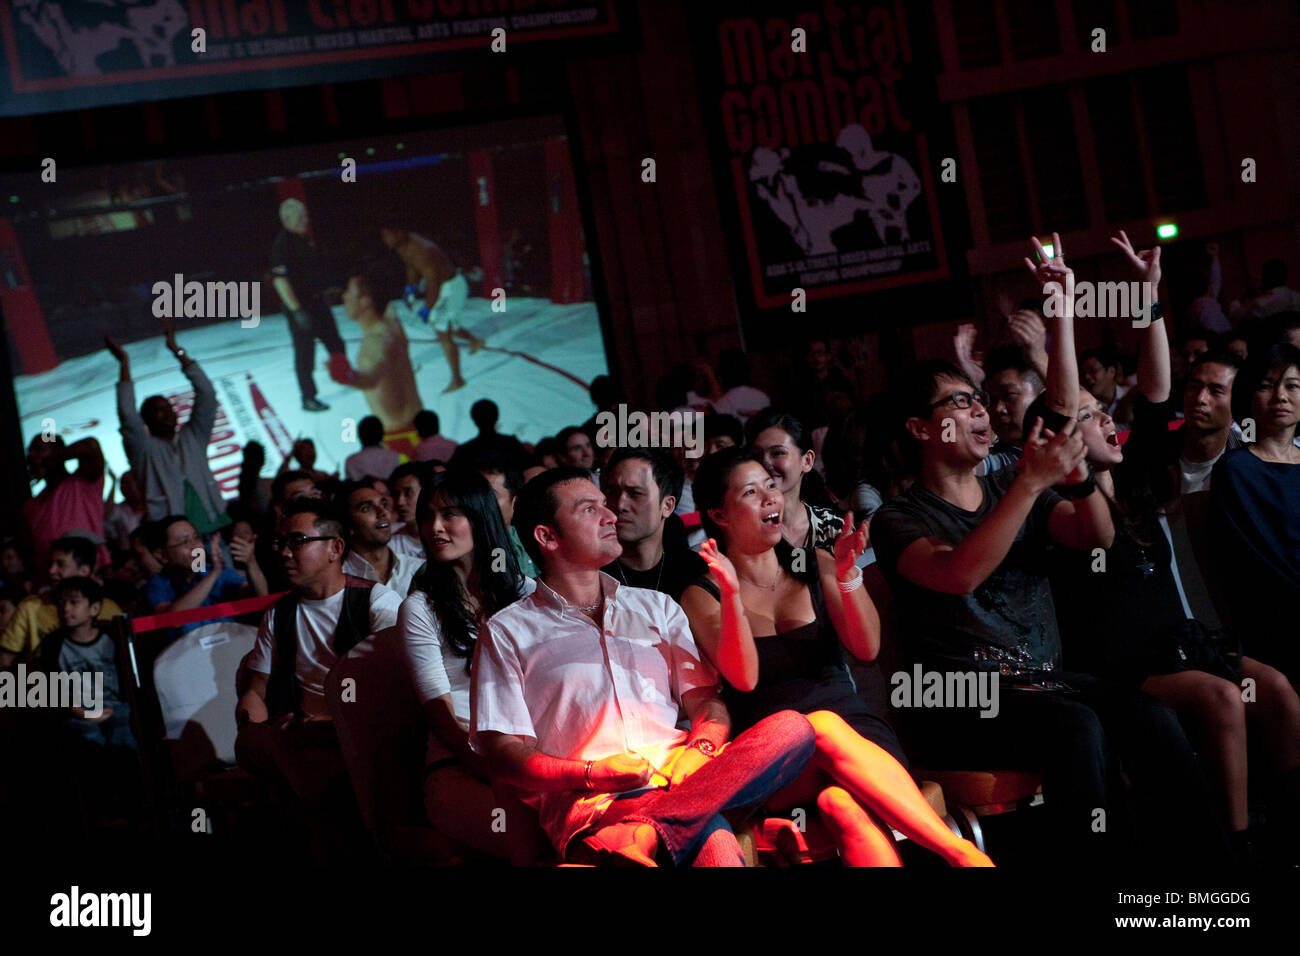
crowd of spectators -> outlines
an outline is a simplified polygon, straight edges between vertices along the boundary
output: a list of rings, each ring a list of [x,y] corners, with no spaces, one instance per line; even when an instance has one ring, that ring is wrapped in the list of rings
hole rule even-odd
[[[430,734],[423,797],[429,823],[470,858],[654,865],[738,865],[743,859],[731,825],[741,815],[817,808],[846,865],[899,865],[895,832],[957,866],[996,863],[949,829],[927,803],[908,768],[1021,770],[1041,775],[1044,823],[1056,860],[1112,865],[1124,860],[1300,863],[1300,656],[1295,639],[1300,593],[1300,300],[1279,260],[1265,264],[1259,290],[1222,306],[1217,248],[1208,248],[1208,283],[1182,323],[1160,310],[1113,319],[1140,329],[1136,357],[1108,345],[1077,351],[1069,288],[1071,267],[1059,240],[1026,264],[1042,294],[1008,311],[1003,340],[981,343],[974,325],[959,325],[949,357],[915,363],[871,384],[837,341],[809,340],[802,367],[772,397],[751,385],[744,352],[667,375],[647,410],[702,416],[702,449],[610,446],[592,419],[530,446],[498,431],[498,406],[482,399],[469,412],[478,434],[459,444],[443,436],[437,413],[421,411],[411,460],[386,447],[378,418],[363,419],[342,477],[319,470],[311,441],[297,441],[269,481],[262,446],[248,443],[236,501],[224,502],[206,462],[216,397],[198,362],[164,334],[197,396],[186,424],[162,395],[137,402],[126,353],[108,340],[121,365],[117,408],[130,469],[105,492],[104,454],[95,440],[32,439],[26,467],[41,490],[20,509],[20,536],[0,542],[0,667],[105,675],[102,708],[62,711],[44,736],[25,738],[6,712],[5,742],[21,760],[62,747],[74,787],[109,793],[98,822],[130,815],[122,797],[140,786],[122,755],[141,746],[107,622],[265,597],[256,643],[239,668],[237,758],[310,823],[317,855],[329,859],[350,808],[346,762],[326,704],[328,674],[361,642],[395,641]],[[926,708],[892,704],[875,661],[889,643],[891,659],[936,675],[973,675],[997,683],[995,713],[947,700]],[[1122,233],[1114,239],[1132,279],[1161,289],[1160,249],[1136,250]],[[528,852],[493,813],[504,805],[549,839],[549,853]],[[617,381],[603,375],[590,388],[598,413],[627,405]],[[164,639],[177,638],[210,619],[175,624]],[[855,683],[847,659],[865,664],[872,679]]]

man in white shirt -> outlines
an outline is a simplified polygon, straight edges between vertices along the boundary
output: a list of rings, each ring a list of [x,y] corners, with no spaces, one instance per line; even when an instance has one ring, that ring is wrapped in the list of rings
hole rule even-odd
[[[400,606],[399,595],[383,585],[347,576],[341,567],[345,551],[344,525],[322,500],[302,498],[286,502],[274,545],[292,590],[264,614],[255,645],[242,664],[248,681],[235,711],[239,730],[235,750],[240,765],[267,776],[274,783],[286,785],[306,806],[315,808],[345,772],[337,739],[326,709],[325,684],[329,671],[346,652],[373,633],[390,640]]]
[[[427,467],[415,461],[400,464],[388,478],[387,484],[392,496],[390,504],[392,521],[392,536],[388,544],[395,553],[418,557],[422,562],[426,557],[415,518],[418,500],[428,476]]]
[[[383,423],[376,416],[367,416],[358,423],[357,436],[363,446],[361,450],[349,456],[345,461],[345,475],[348,480],[355,481],[369,476],[386,479],[401,462],[401,456],[396,452],[383,446],[384,432]]]
[[[343,573],[382,584],[403,598],[407,595],[412,578],[424,563],[423,558],[395,551],[390,545],[393,536],[387,499],[368,481],[346,483],[340,490],[336,502],[339,510],[346,515],[349,551],[342,564]]]
[[[562,857],[579,862],[631,862],[641,864],[743,865],[739,848],[722,811],[756,807],[799,775],[815,748],[811,728],[802,716],[786,710],[762,720],[727,745],[731,719],[716,693],[718,675],[695,647],[684,612],[670,598],[656,591],[622,586],[598,569],[621,555],[615,516],[584,469],[563,466],[540,474],[526,485],[516,502],[515,525],[542,575],[534,592],[490,618],[477,644],[473,667],[470,745],[485,758],[496,780],[519,789]]]

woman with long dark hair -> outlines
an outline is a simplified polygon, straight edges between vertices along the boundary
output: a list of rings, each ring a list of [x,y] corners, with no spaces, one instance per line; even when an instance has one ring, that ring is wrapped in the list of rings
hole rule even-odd
[[[747,421],[745,433],[750,452],[761,462],[779,486],[784,499],[782,533],[784,540],[793,547],[808,550],[815,547],[833,554],[834,544],[843,527],[843,518],[829,507],[831,499],[820,477],[813,469],[816,458],[811,435],[798,418],[777,408],[766,408]]]
[[[841,641],[858,659],[873,660],[880,646],[879,617],[854,564],[866,543],[865,526],[855,528],[850,518],[833,544],[834,558],[817,548],[804,553],[802,563],[782,536],[784,498],[777,481],[757,458],[743,449],[727,448],[704,458],[696,475],[696,501],[710,539],[701,551],[712,573],[686,589],[681,600],[696,642],[725,678],[724,698],[739,731],[780,710],[792,709],[806,714],[816,733],[817,750],[806,774],[769,804],[770,809],[790,808],[814,797],[848,865],[900,866],[891,837],[872,820],[864,806],[919,844],[943,856],[951,865],[993,865],[985,854],[950,831],[926,801],[901,762],[902,752],[888,724],[858,697],[842,658]]]
[[[510,850],[500,834],[492,831],[494,800],[489,777],[479,757],[469,748],[467,733],[470,711],[470,668],[477,635],[490,616],[532,591],[535,584],[520,573],[494,491],[486,479],[476,472],[455,469],[435,475],[432,483],[421,492],[415,518],[428,561],[424,572],[413,581],[410,593],[400,608],[398,623],[414,685],[430,728],[425,784],[425,808],[431,823],[443,834],[478,851],[508,858]]]

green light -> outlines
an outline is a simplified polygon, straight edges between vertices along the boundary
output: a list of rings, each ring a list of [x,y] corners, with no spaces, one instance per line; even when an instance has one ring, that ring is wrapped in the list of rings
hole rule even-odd
[[[1050,243],[1045,243],[1041,246],[1047,259],[1054,258],[1055,254],[1054,245]]]
[[[368,147],[366,150],[366,154],[369,156],[373,156],[375,153],[375,147]]]
[[[342,152],[341,152],[337,154],[337,158],[342,159],[346,158],[346,153]]]
[[[399,142],[394,146],[398,150],[403,150],[404,148],[404,143],[400,142]]]
[[[1160,239],[1169,239],[1177,236],[1178,232],[1178,228],[1176,224],[1172,223],[1165,223],[1157,225],[1157,234]]]
[[[9,199],[10,203],[15,203],[13,204],[19,203],[20,199],[18,195],[10,195]]]

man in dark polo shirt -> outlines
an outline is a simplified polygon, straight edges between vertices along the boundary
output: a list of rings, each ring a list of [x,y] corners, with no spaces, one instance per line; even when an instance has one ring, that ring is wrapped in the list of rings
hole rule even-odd
[[[622,584],[660,591],[679,601],[685,586],[709,572],[703,559],[686,545],[679,523],[673,514],[684,480],[683,472],[670,455],[659,449],[622,448],[615,451],[603,472],[606,504],[617,516],[616,532],[623,550],[620,558],[601,569]]]
[[[351,372],[333,314],[324,297],[324,292],[331,284],[322,256],[308,235],[309,223],[306,205],[298,199],[288,198],[280,204],[279,213],[283,228],[274,241],[271,253],[273,284],[285,308],[293,343],[296,372],[305,410],[316,412],[328,410],[328,406],[317,399],[313,373],[315,341],[318,337],[330,355],[330,371],[335,380],[346,382]]]

